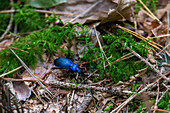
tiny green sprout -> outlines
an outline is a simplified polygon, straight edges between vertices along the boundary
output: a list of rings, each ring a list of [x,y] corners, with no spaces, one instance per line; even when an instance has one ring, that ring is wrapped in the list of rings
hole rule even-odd
[[[111,109],[112,107],[113,109],[113,103],[111,101],[106,108],[105,107],[104,111],[110,111]]]

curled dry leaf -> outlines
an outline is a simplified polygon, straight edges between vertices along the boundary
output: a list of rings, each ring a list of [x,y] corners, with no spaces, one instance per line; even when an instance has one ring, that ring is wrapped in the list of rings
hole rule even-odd
[[[162,24],[153,29],[152,32],[154,35],[155,36],[163,35],[167,34],[167,27],[165,22],[164,24]],[[160,38],[156,38],[155,40],[158,44],[163,45],[164,45],[166,41],[166,37],[158,37]]]
[[[109,9],[108,16],[101,21],[101,24],[108,22],[111,22],[122,19],[126,19],[130,20],[131,11],[131,7],[135,5],[136,4],[136,0],[113,0],[111,1],[117,5],[116,8],[113,8]]]
[[[68,16],[63,16],[59,17],[63,20],[64,23],[68,22],[74,18],[78,15],[82,15],[77,19],[74,19],[76,20],[71,22],[73,23],[79,23],[83,24],[86,23],[90,23],[98,21],[102,21],[102,24],[108,22],[114,21],[122,19],[122,17],[127,18],[131,17],[130,16],[131,10],[131,6],[135,5],[136,1],[136,0],[100,0],[101,1],[93,0],[70,0],[66,3],[61,4],[54,8],[51,8],[51,10],[55,12],[59,11],[75,13],[74,14],[73,16],[66,15]],[[86,10],[90,9],[89,11]],[[87,11],[86,13],[83,12]]]
[[[19,101],[24,101],[28,98],[29,98],[31,94],[31,90],[29,88],[25,83],[26,82],[20,81],[16,81],[12,82],[13,84],[13,86],[15,93],[16,96]]]
[[[11,45],[13,43],[14,39],[12,38],[10,39],[6,39],[0,42],[0,51],[2,51],[4,49],[6,49],[2,47],[7,47]]]
[[[162,19],[165,15],[167,11],[168,7],[168,3],[165,8],[158,9],[156,12],[156,17],[157,15],[158,19]]]
[[[137,17],[136,21],[139,23],[143,24],[144,21],[147,16],[143,11],[139,11],[137,15]]]
[[[153,18],[148,17],[144,19],[143,26],[146,33],[147,31],[148,36],[152,36],[153,33],[152,32],[153,29],[159,26],[159,23],[155,22],[155,20],[151,19]]]
[[[152,51],[149,51],[149,53],[147,55],[148,60],[152,63],[156,63],[155,57]]]

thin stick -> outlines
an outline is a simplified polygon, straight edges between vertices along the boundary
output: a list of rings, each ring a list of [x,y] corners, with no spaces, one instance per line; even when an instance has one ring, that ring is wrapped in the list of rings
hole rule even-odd
[[[73,22],[74,21],[80,17],[84,16],[86,14],[93,8],[101,2],[104,0],[100,0],[98,1],[91,6],[87,9],[81,13],[71,20],[68,22]]]
[[[169,44],[165,46],[158,54],[162,53],[170,44]]]
[[[19,57],[11,48],[8,49],[10,49],[13,54],[14,52],[14,54],[18,59],[24,67],[30,74],[36,81],[37,79],[38,84],[46,90],[50,95],[51,96],[53,97],[53,94],[43,85],[40,81],[32,72],[28,67]]]
[[[107,59],[107,57],[103,49],[101,44],[96,30],[96,26],[95,25],[93,26],[95,31],[96,36],[100,49],[102,52],[105,58]],[[107,61],[109,65],[111,64],[109,63],[111,62]],[[104,67],[105,67],[105,66],[104,65]]]
[[[19,67],[13,70],[8,72],[1,75],[0,74],[0,78],[12,73],[22,68],[24,66],[19,66]]]
[[[159,96],[159,81],[157,84],[157,92],[156,101],[154,107],[154,109],[157,109],[158,100]],[[155,113],[157,111],[155,110],[152,112]]]
[[[63,12],[57,12],[53,11],[41,10],[35,10],[35,12],[44,13],[51,14],[62,15],[66,15],[73,16],[73,13]],[[0,13],[10,13],[19,12],[19,10],[4,10],[0,11]]]
[[[159,102],[163,97],[166,93],[167,91],[168,93],[168,88],[161,96],[158,101],[159,104]]]
[[[161,109],[151,109],[153,112],[153,110],[165,112],[169,113],[170,111]]]
[[[135,55],[131,55],[132,53],[133,52],[129,53],[114,61],[111,63],[114,63],[128,59],[134,56]],[[107,67],[111,64],[109,64],[104,67]],[[130,55],[132,56],[129,56]],[[128,57],[127,58],[127,56],[128,56]]]
[[[158,44],[156,42],[150,41],[148,39],[140,35],[141,35],[126,28],[122,27],[123,26],[117,25],[117,27],[125,31],[127,31],[129,33],[146,42],[150,45],[153,46],[155,48],[161,51],[161,49],[159,47],[164,47]],[[155,46],[158,45],[159,47]],[[152,45],[155,44],[155,45]],[[153,43],[153,44],[152,43]]]
[[[17,81],[23,82],[21,81],[29,82],[33,82],[37,83],[37,81],[32,79],[27,79],[23,80],[25,79],[20,79],[8,78],[4,78],[4,80],[9,81],[15,81],[19,82]]]
[[[152,18],[153,18],[153,16],[142,8],[139,9],[142,11],[147,15]],[[155,19],[154,18],[154,20],[155,20]]]
[[[164,34],[166,35],[161,35],[154,37],[150,37],[146,39],[160,38],[163,38],[169,36],[170,36],[170,34]]]
[[[13,18],[14,14],[12,12],[11,15],[9,23],[5,31],[0,38],[0,41],[4,39],[5,35],[8,33],[11,28],[13,20]],[[13,10],[14,9],[13,4],[13,0],[10,0],[11,10]]]
[[[94,62],[95,62],[101,59],[101,58],[105,58],[104,57],[100,57],[91,61]],[[79,63],[82,65],[90,63],[91,62],[82,62],[84,63]]]
[[[141,0],[138,0],[148,12],[152,17],[154,19],[160,23],[158,24],[162,24],[162,22],[151,12]]]
[[[82,84],[83,83],[95,73],[98,71],[96,69],[95,71],[85,78],[80,84]]]
[[[157,74],[165,79],[169,82],[169,78],[168,78],[164,75],[160,73],[160,71],[156,69],[153,65],[142,57],[137,53],[134,51],[132,51],[135,56],[137,57],[146,64],[154,70]]]
[[[144,92],[144,91],[146,91],[148,88],[152,87],[155,84],[160,81],[163,77],[158,78],[156,81],[150,84],[149,84],[145,88],[136,93],[131,96],[125,101],[120,105],[109,113],[115,113],[116,112],[116,113],[119,113],[120,111],[126,105],[138,95]],[[164,76],[169,74],[170,72],[167,73],[166,74],[164,74]],[[118,110],[118,111],[117,110]],[[117,111],[117,112],[116,111]]]
[[[0,48],[10,48],[15,49],[26,53],[30,53],[27,51],[25,51],[21,49],[13,47],[5,46],[7,47],[0,46]]]

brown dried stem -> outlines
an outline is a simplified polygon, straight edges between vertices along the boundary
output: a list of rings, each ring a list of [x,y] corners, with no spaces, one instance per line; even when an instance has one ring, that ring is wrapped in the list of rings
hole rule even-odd
[[[51,97],[52,99],[53,95],[42,83],[33,73],[28,67],[19,57],[11,48],[8,49],[10,49],[13,54],[14,52],[14,54],[18,59],[24,67],[30,74],[36,81],[37,79],[38,84],[46,90]]]
[[[168,78],[164,75],[162,73],[161,74],[159,70],[154,67],[151,63],[146,60],[137,53],[134,51],[132,51],[135,56],[137,57],[146,64],[154,70],[157,74],[165,79],[169,82],[169,78]]]
[[[13,70],[8,72],[1,75],[0,74],[0,78],[12,73],[18,70],[24,66],[21,66]]]
[[[118,113],[119,113],[121,109],[125,106],[138,95],[142,93],[147,90],[147,89],[151,87],[162,79],[163,77],[162,76],[159,78],[154,82],[150,84],[149,84],[143,89],[138,92],[137,92],[131,96],[125,101],[116,108],[115,109],[111,111],[111,113],[115,113],[115,112]],[[164,76],[169,74],[170,72],[169,72],[165,74],[164,75]],[[117,111],[118,112],[116,112],[116,111]]]
[[[63,12],[57,12],[53,11],[41,10],[35,10],[35,12],[43,13],[50,14],[62,15],[66,15],[73,16],[73,13]],[[4,10],[0,11],[0,13],[10,13],[19,12],[19,10],[15,10],[11,9],[13,10]]]
[[[12,12],[11,15],[9,23],[5,31],[0,38],[0,41],[4,39],[5,35],[8,33],[11,28],[13,20],[13,18],[14,14]],[[13,10],[14,9],[13,4],[13,0],[10,0],[11,10]]]

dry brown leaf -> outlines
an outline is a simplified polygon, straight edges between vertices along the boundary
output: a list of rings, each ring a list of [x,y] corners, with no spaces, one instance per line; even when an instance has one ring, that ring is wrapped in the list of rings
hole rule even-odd
[[[14,39],[12,38],[10,39],[6,39],[0,42],[0,52],[1,51],[4,49],[6,48],[1,48],[2,47],[7,47],[11,45],[13,43]]]
[[[158,19],[162,19],[163,17],[163,15],[164,17],[167,11],[168,5],[164,8],[158,9],[157,8],[156,15],[158,18]]]
[[[102,24],[106,22],[114,21],[122,19],[122,15],[124,18],[128,18],[130,17],[131,9],[130,11],[131,6],[133,6],[136,2],[136,0],[101,0],[101,2],[96,0],[70,0],[66,3],[61,4],[54,8],[51,8],[51,10],[55,12],[60,11],[74,13],[74,17],[73,15],[72,17],[68,15],[66,16],[60,16],[60,17],[64,23],[68,22],[78,15],[82,15],[79,18],[72,22],[73,23],[80,23],[82,24],[87,23],[91,23],[97,21],[102,21]],[[95,6],[88,11],[87,11],[91,6]],[[86,11],[88,12],[84,14],[82,13]],[[97,3],[99,4],[95,5],[93,5]]]
[[[104,18],[101,22],[101,24],[108,22],[111,22],[116,21],[122,19],[126,19],[130,20],[131,11],[131,7],[135,5],[136,4],[136,0],[113,0],[111,1],[117,5],[116,8],[113,8],[109,9],[108,16],[109,17]]]
[[[147,55],[148,60],[152,63],[156,63],[155,57],[153,51],[149,51],[149,53]]]
[[[149,16],[147,19],[146,17],[143,23],[143,26],[146,33],[147,31],[148,36],[152,36],[153,32],[152,34],[152,30],[158,26],[160,25],[156,22],[154,22],[156,21],[151,18]]]
[[[137,15],[137,17],[136,21],[139,23],[143,24],[145,19],[147,16],[144,12],[140,10]]]
[[[167,26],[166,25],[168,24],[165,23],[163,24],[158,26],[152,30],[152,34],[153,33],[155,37],[160,35],[164,35],[167,34]],[[166,41],[166,37],[162,37],[160,38],[156,38],[155,40],[158,44],[163,45],[164,45]]]
[[[16,96],[19,101],[24,101],[28,98],[30,97],[31,93],[31,91],[25,83],[26,82],[20,81],[16,81],[12,82],[13,84],[13,86],[15,93]]]

